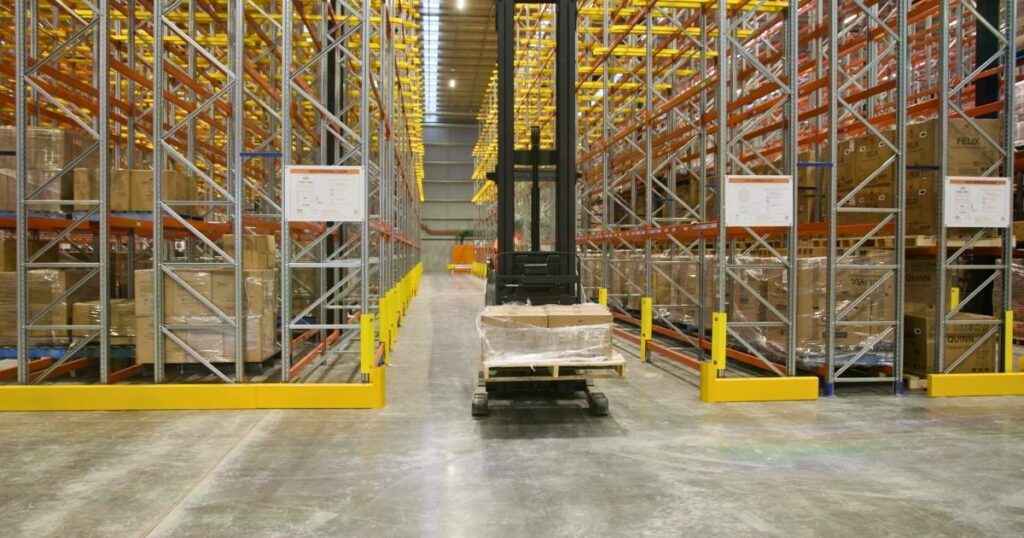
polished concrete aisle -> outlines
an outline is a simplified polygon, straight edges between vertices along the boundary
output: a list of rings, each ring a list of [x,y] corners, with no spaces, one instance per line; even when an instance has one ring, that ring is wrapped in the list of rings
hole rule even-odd
[[[533,536],[727,536],[1020,535],[1024,521],[1024,398],[929,400],[922,396],[847,395],[814,403],[700,405],[692,376],[666,365],[632,365],[626,380],[603,382],[613,415],[595,419],[578,407],[502,409],[483,421],[470,418],[469,407],[479,352],[473,320],[483,304],[481,282],[469,276],[427,275],[404,325],[389,374],[388,407],[378,411],[129,412],[0,415],[0,536]]]

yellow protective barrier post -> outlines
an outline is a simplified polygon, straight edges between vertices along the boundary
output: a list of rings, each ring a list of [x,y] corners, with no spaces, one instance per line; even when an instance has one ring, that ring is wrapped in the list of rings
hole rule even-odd
[[[648,359],[647,344],[652,338],[652,299],[649,297],[641,297],[640,353],[640,360],[646,362]]]
[[[960,291],[961,291],[959,287],[951,287],[950,292],[950,309],[954,309],[957,308],[960,302]]]
[[[1013,373],[1013,345],[1014,323],[1014,314],[1012,309],[1004,312],[1004,331],[1003,340],[1004,344],[1003,348],[1003,373]]]
[[[727,314],[722,312],[714,312],[712,315],[712,336],[711,359],[717,371],[722,371],[726,369],[727,319]]]
[[[360,318],[360,372],[363,374],[369,374],[374,367],[376,367],[375,360],[375,322],[373,314],[363,314]]]
[[[700,401],[711,403],[729,402],[816,400],[818,396],[818,378],[813,376],[781,377],[719,378],[719,372],[725,369],[727,352],[726,313],[715,312],[712,318],[712,335],[711,360],[702,362],[700,369]]]
[[[388,363],[390,359],[390,339],[389,335],[390,327],[390,322],[388,318],[390,312],[389,301],[389,296],[387,292],[380,296],[378,311],[379,317],[379,326],[380,340],[384,347],[384,357]]]
[[[598,293],[598,303],[604,305],[608,305],[608,290],[605,288],[599,288]]]
[[[392,297],[389,304],[392,306],[392,314],[389,320],[391,324],[389,335],[391,340],[390,345],[393,348],[397,341],[397,337],[400,306],[400,300],[398,297],[398,289],[392,289],[391,292]]]

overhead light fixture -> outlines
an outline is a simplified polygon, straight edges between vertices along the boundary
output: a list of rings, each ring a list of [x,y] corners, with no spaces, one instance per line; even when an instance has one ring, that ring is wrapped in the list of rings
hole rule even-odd
[[[449,79],[448,86],[453,89],[454,88],[456,87],[456,81],[453,77],[452,79]]]
[[[456,8],[459,10],[464,10],[465,8],[465,0],[456,0]]]

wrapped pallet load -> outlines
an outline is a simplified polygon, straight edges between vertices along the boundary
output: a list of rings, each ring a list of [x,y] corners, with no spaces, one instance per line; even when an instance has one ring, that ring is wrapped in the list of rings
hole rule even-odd
[[[518,305],[499,305],[487,307],[478,318],[477,328],[482,347],[482,360],[484,367],[533,367],[605,362],[613,360],[612,345],[612,314],[605,305],[589,303],[580,305],[556,305],[540,306]]]
[[[192,328],[174,332],[178,337],[199,354],[211,362],[233,362],[235,350],[234,330],[190,292],[169,278],[164,279],[165,326],[186,325]],[[273,270],[246,270],[244,283],[246,307],[241,317],[245,325],[244,353],[246,362],[261,362],[276,353],[276,325],[277,307],[276,294],[277,272]],[[135,326],[138,363],[148,364],[153,362],[154,338],[153,300],[153,270],[136,270]],[[228,316],[235,316],[234,276],[231,270],[180,272],[175,273],[198,293]],[[197,362],[188,352],[169,338],[164,338],[165,363],[172,364]]]

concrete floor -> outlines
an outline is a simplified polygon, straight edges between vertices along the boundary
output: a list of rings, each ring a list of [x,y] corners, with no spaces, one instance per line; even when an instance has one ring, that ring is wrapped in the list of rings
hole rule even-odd
[[[809,403],[700,405],[692,376],[665,365],[634,365],[626,380],[602,383],[612,405],[612,417],[592,418],[578,407],[502,409],[483,421],[470,418],[469,405],[478,358],[474,319],[482,304],[482,286],[474,278],[428,274],[402,331],[389,377],[389,406],[377,411],[127,412],[0,415],[0,536],[110,536],[329,535],[333,536],[770,535],[1021,535],[1024,521],[1024,398],[933,400],[920,396],[847,395]]]

